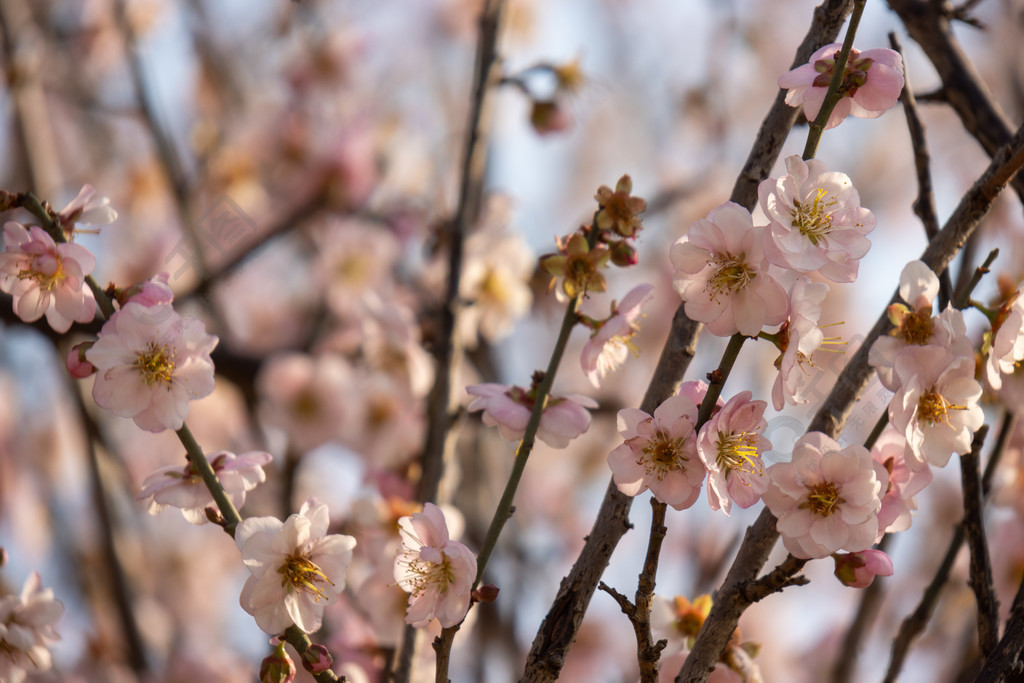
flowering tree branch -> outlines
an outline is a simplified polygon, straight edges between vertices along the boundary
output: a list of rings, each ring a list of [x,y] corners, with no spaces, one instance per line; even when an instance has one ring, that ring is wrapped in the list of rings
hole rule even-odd
[[[748,531],[700,634],[676,681],[689,683],[705,681],[726,645],[742,613],[749,604],[742,596],[742,587],[752,581],[763,566],[778,537],[775,527],[776,519],[766,507]],[[924,250],[921,260],[937,273],[944,269],[990,209],[996,196],[1024,165],[1024,127],[1015,134],[1010,143],[1000,150],[986,170],[965,195],[943,228]],[[856,399],[865,388],[874,370],[868,362],[868,353],[873,341],[893,328],[885,310],[837,379],[834,387],[812,420],[807,431],[819,431],[834,438],[839,434]],[[892,302],[896,301],[899,293],[893,293]]]

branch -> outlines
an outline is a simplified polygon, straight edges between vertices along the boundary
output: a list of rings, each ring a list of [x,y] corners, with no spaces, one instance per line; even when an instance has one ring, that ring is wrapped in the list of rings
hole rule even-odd
[[[964,511],[963,523],[970,552],[970,585],[975,594],[977,605],[978,639],[983,658],[994,650],[999,637],[999,605],[993,582],[992,569],[982,514],[983,504],[979,465],[981,449],[988,431],[988,426],[984,425],[976,432],[970,453],[961,456],[960,460]]]
[[[741,587],[749,583],[764,564],[778,537],[775,518],[766,507],[747,533],[715,602],[677,681],[700,682],[705,680],[725,647],[742,613],[749,604],[742,595]],[[920,257],[934,272],[941,273],[990,209],[996,196],[1024,165],[1024,127],[1014,135],[1009,145],[1000,150],[984,173],[965,195],[943,228],[929,244]],[[808,431],[820,431],[834,438],[839,435],[853,405],[870,380],[873,370],[868,361],[868,353],[874,341],[893,327],[884,310],[856,353],[839,376],[834,387],[808,426]],[[898,291],[892,295],[891,302],[898,301]]]

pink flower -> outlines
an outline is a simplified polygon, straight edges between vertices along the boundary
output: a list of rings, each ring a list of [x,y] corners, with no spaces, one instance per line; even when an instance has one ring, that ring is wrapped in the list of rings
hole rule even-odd
[[[58,244],[40,227],[31,225],[29,229],[11,220],[4,225],[4,242],[6,250],[0,257],[0,290],[12,295],[14,312],[24,322],[34,322],[45,314],[48,323],[56,332],[65,333],[73,322],[89,322],[94,318],[96,303],[91,291],[85,284],[85,277],[92,272],[96,263],[95,258],[85,247],[71,242]]]
[[[129,302],[105,323],[95,344],[86,353],[86,359],[97,368],[92,394],[96,403],[122,417],[131,417],[141,429],[153,432],[181,428],[188,413],[188,402],[208,395],[214,390],[214,367],[209,355],[218,342],[217,337],[207,334],[202,321],[181,318],[169,305],[149,307]]]
[[[774,363],[779,371],[772,389],[772,398],[774,410],[781,410],[787,401],[792,404],[809,402],[801,393],[813,375],[805,368],[814,366],[813,355],[826,341],[818,323],[821,313],[821,304],[829,289],[827,284],[811,282],[807,276],[801,276],[793,284],[790,291],[790,313],[777,334],[779,338],[778,345],[784,350]]]
[[[308,634],[320,629],[325,606],[335,602],[344,588],[345,576],[356,541],[350,536],[337,534],[327,535],[330,520],[327,506],[310,499],[303,504],[298,514],[291,514],[285,522],[272,517],[253,517],[243,520],[236,529],[235,539],[244,563],[251,573],[241,591],[240,602],[243,609],[254,617],[259,627],[268,634],[277,635],[293,625]]]
[[[60,638],[53,626],[64,614],[64,605],[54,598],[52,589],[41,589],[41,578],[37,572],[32,572],[26,580],[20,595],[7,595],[0,598],[0,680],[11,683],[20,683],[28,674],[48,670],[53,666],[49,647]]]
[[[706,469],[697,452],[695,426],[697,418],[697,409],[692,400],[685,396],[673,396],[664,401],[651,416],[640,410],[631,408],[620,410],[617,417],[618,430],[626,442],[611,451],[608,457],[614,480],[619,490],[627,496],[635,496],[649,489],[656,499],[679,510],[691,507],[699,496]]]
[[[158,469],[144,480],[137,500],[150,500],[146,511],[154,515],[167,506],[180,508],[185,518],[193,524],[201,525],[208,521],[205,511],[207,507],[215,507],[215,501],[198,472],[189,463],[183,466],[171,466]],[[254,451],[237,455],[224,450],[208,456],[210,463],[229,498],[237,509],[241,509],[245,503],[246,493],[265,481],[265,474],[262,467],[272,461],[272,456],[267,452]]]
[[[764,326],[779,324],[785,319],[787,303],[785,291],[769,273],[762,244],[765,228],[754,228],[749,212],[738,204],[727,202],[693,224],[686,235],[671,246],[670,255],[675,271],[673,285],[685,303],[685,312],[691,319],[705,323],[712,334],[728,336],[739,332],[748,336],[756,336]]]
[[[456,625],[462,621],[469,609],[472,585],[476,577],[477,565],[475,556],[465,545],[450,539],[444,515],[438,507],[428,502],[424,506],[423,512],[400,518],[398,522],[404,546],[402,552],[395,558],[394,577],[400,587],[411,594],[405,622],[417,628],[424,628],[436,617],[444,629]]]
[[[795,443],[791,462],[772,465],[768,471],[770,483],[762,497],[769,510],[778,518],[777,527],[786,548],[795,557],[813,559],[825,557],[842,549],[857,551],[867,549],[875,542],[882,494],[887,484],[885,469],[874,463],[867,449],[855,444],[842,448],[831,438],[821,432],[808,432]]]
[[[169,284],[169,273],[161,272],[149,280],[132,286],[120,294],[118,298],[122,305],[130,301],[146,306],[153,306],[172,303],[174,299],[173,291]]]
[[[840,91],[842,96],[829,117],[825,128],[832,128],[838,125],[849,115],[860,118],[876,118],[897,103],[904,84],[902,59],[897,52],[882,47],[861,52],[851,49]],[[805,116],[810,121],[814,121],[820,110],[833,75],[836,57],[842,46],[837,43],[822,47],[812,55],[809,62],[781,76],[778,80],[779,87],[790,90],[786,96],[786,103],[794,107],[803,106]]]
[[[880,550],[874,549],[867,549],[859,552],[844,554],[834,554],[835,566],[835,575],[844,585],[855,588],[865,588],[871,584],[875,576],[891,576],[894,572],[892,561],[887,554]]]
[[[910,528],[917,505],[914,496],[932,481],[932,473],[927,465],[912,470],[905,459],[906,439],[890,425],[882,432],[871,450],[872,457],[875,462],[882,465],[888,473],[888,486],[882,498],[882,506],[878,516],[879,532],[878,541],[884,533],[904,531]]]
[[[966,329],[961,312],[949,306],[938,316],[932,317],[933,302],[939,292],[939,280],[928,266],[919,260],[908,262],[901,273],[899,295],[908,305],[897,303],[889,306],[888,317],[895,327],[887,336],[879,337],[872,346],[869,353],[869,363],[875,368],[881,383],[891,391],[898,391],[899,384],[893,370],[895,360],[904,350],[927,346],[937,346],[950,349],[953,355],[974,358],[973,346],[966,334]]]
[[[691,380],[682,382],[675,395],[687,397],[694,404],[695,408],[698,412],[709,388],[707,383],[702,380]],[[713,416],[725,405],[725,401],[719,396],[716,401],[716,405],[712,409],[711,416]]]
[[[763,416],[767,403],[761,400],[751,401],[751,391],[743,391],[730,399],[720,411],[701,428],[697,441],[697,451],[708,472],[708,497],[711,508],[729,514],[733,501],[741,508],[748,508],[759,500],[768,484],[761,455],[766,450],[771,449],[771,443],[761,434],[767,424]]]
[[[1024,300],[1017,291],[1008,305],[1009,309],[998,323],[993,325],[990,340],[990,346],[984,370],[986,381],[996,391],[1002,388],[1002,374],[1013,374],[1018,363],[1024,359]]]
[[[524,435],[533,407],[534,399],[530,391],[517,386],[486,383],[467,387],[467,393],[476,396],[467,407],[468,411],[484,410],[482,418],[485,425],[498,427],[503,437],[512,441],[519,441]],[[571,394],[565,397],[549,396],[540,421],[537,437],[554,448],[565,448],[571,440],[586,431],[590,424],[590,415],[586,408],[598,408],[597,402],[588,397],[576,394]]]
[[[61,210],[58,215],[58,220],[64,230],[70,234],[76,224],[91,225],[103,225],[111,223],[118,218],[118,214],[109,204],[109,197],[95,197],[95,190],[91,185],[85,184],[73,201]]]
[[[788,174],[777,179],[769,178],[760,184],[758,192],[761,206],[770,221],[766,234],[764,248],[767,259],[773,264],[800,272],[818,271],[825,277],[836,282],[852,282],[857,278],[859,260],[867,253],[871,243],[865,236],[875,228],[875,218],[870,211],[860,206],[859,195],[846,174],[829,171],[823,162],[813,159],[806,162],[794,154],[786,159]]]
[[[631,340],[640,327],[636,322],[640,315],[642,306],[653,297],[653,286],[649,284],[641,284],[630,291],[618,306],[613,304],[611,316],[607,320],[595,322],[596,326],[581,352],[581,365],[587,377],[595,387],[599,389],[601,378],[621,366],[627,358],[630,351],[638,356],[639,352]]]
[[[66,358],[66,368],[71,376],[77,379],[83,379],[90,376],[95,373],[96,369],[85,357],[85,352],[93,346],[94,342],[90,341],[86,341],[73,346]]]
[[[890,422],[907,438],[906,456],[912,469],[919,469],[926,463],[941,467],[947,463],[953,452],[964,454],[970,450],[973,433],[982,425],[984,418],[982,410],[978,404],[982,391],[980,384],[974,379],[975,362],[973,357],[957,356],[942,347],[927,346],[898,354],[894,364],[895,376],[899,386],[889,405]]]

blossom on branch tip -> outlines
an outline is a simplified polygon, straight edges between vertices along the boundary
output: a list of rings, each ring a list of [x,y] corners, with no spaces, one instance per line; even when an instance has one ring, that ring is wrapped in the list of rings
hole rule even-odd
[[[707,218],[696,221],[686,234],[671,246],[670,257],[675,270],[673,284],[684,302],[686,315],[696,321],[703,322],[712,333],[721,336],[729,336],[738,332],[748,336],[756,336],[764,326],[780,324],[785,318],[788,299],[782,287],[770,274],[763,248],[764,228],[754,228],[750,213],[738,204],[728,202],[709,212]]]
[[[466,392],[476,397],[468,405],[468,411],[484,410],[482,418],[485,425],[498,427],[503,437],[512,441],[518,441],[523,438],[535,401],[535,389],[527,390],[520,387],[493,383],[486,383],[467,387]],[[591,418],[587,408],[598,408],[597,402],[583,395],[571,394],[564,397],[549,396],[543,410],[536,436],[553,448],[565,448],[571,441],[589,428]]]
[[[642,284],[629,291],[618,306],[613,304],[610,318],[602,321],[593,321],[593,330],[581,353],[581,366],[586,376],[596,388],[600,388],[600,380],[609,373],[619,368],[626,360],[630,352],[639,356],[639,351],[631,340],[639,328],[637,321],[641,314],[641,308],[653,297],[653,285]]]
[[[873,461],[868,450],[856,443],[843,449],[837,442],[821,432],[808,432],[795,443],[791,462],[773,464],[768,471],[770,483],[762,497],[769,510],[778,518],[777,527],[786,548],[795,557],[807,559],[823,558],[840,550],[861,551],[874,544],[878,528],[878,514],[881,508],[881,498],[887,486],[887,475],[885,469]]]
[[[53,666],[49,647],[60,638],[53,626],[64,614],[64,605],[54,598],[52,589],[42,589],[41,578],[37,572],[32,572],[27,578],[20,595],[7,595],[0,597],[0,680],[10,683],[20,683],[29,674],[48,670]]]
[[[417,628],[425,628],[436,617],[444,629],[462,622],[470,606],[472,585],[476,577],[477,567],[476,557],[465,545],[450,539],[448,528],[443,512],[435,505],[427,502],[422,512],[401,518],[398,522],[403,542],[403,549],[395,559],[394,577],[399,586],[411,595],[405,622]]]
[[[604,275],[600,270],[607,265],[611,255],[607,246],[602,243],[589,247],[586,235],[579,231],[564,239],[556,238],[557,252],[540,257],[540,266],[553,276],[552,284],[561,279],[561,284],[556,289],[556,296],[563,301],[592,292],[605,292],[606,284]]]
[[[904,72],[902,59],[898,52],[884,48],[876,48],[861,52],[851,49],[839,91],[841,97],[830,114],[825,128],[829,129],[838,125],[849,115],[860,118],[877,118],[897,103],[904,84]],[[778,86],[788,90],[785,101],[792,107],[802,107],[807,120],[813,122],[820,111],[835,69],[835,60],[843,45],[835,43],[821,48],[811,55],[809,62],[779,77]]]
[[[111,207],[109,197],[95,197],[95,189],[87,183],[81,189],[78,195],[65,207],[58,214],[57,219],[64,231],[69,234],[73,232],[75,224],[90,225],[103,225],[111,223],[117,219],[119,213]]]
[[[167,506],[180,508],[184,517],[193,524],[200,525],[208,521],[205,511],[208,507],[215,507],[213,496],[192,464],[164,467],[150,474],[142,483],[142,488],[136,498],[141,501],[149,499],[147,510],[148,514],[156,514]],[[271,462],[272,456],[267,452],[254,451],[236,455],[227,451],[221,451],[208,456],[209,462],[228,497],[237,509],[241,509],[245,501],[246,493],[265,481],[263,466]]]
[[[45,315],[49,325],[60,334],[66,332],[73,322],[90,322],[95,315],[96,303],[91,290],[85,284],[85,277],[92,272],[96,264],[95,256],[81,245],[69,242],[59,244],[42,228],[34,225],[27,228],[14,220],[4,224],[4,253],[0,254],[0,290],[11,295],[15,314],[24,322],[33,322]]]
[[[697,452],[695,425],[697,418],[697,409],[690,397],[677,395],[667,399],[650,415],[638,409],[627,408],[619,411],[617,418],[617,427],[625,442],[610,452],[608,459],[614,481],[620,492],[628,496],[635,496],[649,489],[656,499],[679,510],[692,506],[699,496],[706,469]]]
[[[181,428],[187,415],[189,401],[209,395],[214,390],[214,367],[209,354],[218,343],[218,337],[207,334],[202,321],[182,318],[167,304],[149,307],[131,301],[105,323],[96,342],[84,355],[97,369],[92,393],[97,405],[110,410],[120,417],[131,417],[140,428],[153,432]]]
[[[303,504],[299,512],[291,515],[283,522],[273,517],[251,517],[244,520],[236,528],[235,539],[244,563],[251,573],[240,593],[240,604],[245,611],[252,615],[261,629],[271,635],[280,634],[292,625],[307,633],[315,632],[321,627],[324,608],[337,600],[345,584],[345,576],[356,542],[351,536],[336,534],[328,535],[329,517],[327,506],[310,499]]]
[[[622,237],[635,237],[637,232],[642,228],[642,223],[638,215],[646,210],[646,201],[639,197],[631,196],[632,188],[632,182],[629,175],[623,175],[618,181],[614,191],[605,185],[600,186],[595,195],[595,199],[598,203],[599,209],[595,217],[595,225],[597,229],[613,232]]]
[[[775,265],[801,272],[819,271],[824,277],[836,282],[853,282],[857,277],[859,261],[871,247],[866,235],[875,228],[875,217],[868,209],[861,207],[858,193],[847,175],[831,171],[820,161],[812,159],[806,162],[796,155],[786,158],[787,175],[763,181],[758,187],[759,202],[768,219],[764,248],[767,259]]]
[[[875,549],[865,549],[865,550],[852,553],[837,553],[832,556],[835,562],[835,575],[844,585],[854,588],[865,588],[871,584],[876,576],[891,576],[894,572],[892,561],[885,552]]]
[[[731,398],[720,411],[701,428],[697,441],[698,454],[708,471],[708,498],[711,508],[729,514],[733,503],[742,508],[748,508],[758,501],[768,484],[762,454],[771,448],[771,443],[762,433],[767,424],[763,416],[767,405],[765,401],[753,400],[751,391],[743,391]]]

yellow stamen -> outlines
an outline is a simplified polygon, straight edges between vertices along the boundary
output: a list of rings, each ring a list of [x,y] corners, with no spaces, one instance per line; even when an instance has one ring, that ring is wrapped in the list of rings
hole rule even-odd
[[[826,517],[836,511],[838,505],[846,501],[839,496],[838,489],[834,482],[828,481],[808,486],[808,494],[806,502],[800,504],[800,508],[810,509],[813,512],[821,516]]]
[[[323,589],[324,584],[334,585],[319,567],[309,559],[299,554],[295,554],[288,557],[284,565],[278,568],[278,572],[283,575],[282,586],[314,595],[314,601],[318,601],[322,597],[326,598]]]
[[[144,382],[149,386],[156,384],[171,384],[172,376],[176,366],[172,356],[165,345],[158,346],[154,343],[150,342],[143,353],[139,354],[134,365],[141,375]]]
[[[738,293],[746,287],[751,281],[757,277],[757,273],[750,270],[745,260],[745,254],[735,256],[727,255],[715,255],[710,264],[716,267],[714,274],[709,279],[707,289],[710,293],[712,300],[724,291],[730,295]]]
[[[836,205],[836,200],[832,199],[823,202],[829,193],[823,188],[817,188],[813,200],[809,203],[803,203],[794,199],[794,206],[796,210],[793,215],[792,226],[796,228],[816,246],[832,229],[832,217],[830,211]]]
[[[756,433],[744,432],[728,434],[719,431],[719,441],[716,462],[719,468],[727,474],[733,471],[761,475],[763,471],[763,465],[760,460],[760,453],[757,446],[758,435]]]
[[[690,459],[683,455],[684,437],[672,438],[659,430],[654,437],[642,449],[643,456],[639,457],[636,462],[645,468],[646,474],[650,476],[654,475],[660,481],[670,472],[686,470],[685,463]]]
[[[951,404],[942,396],[932,389],[924,393],[919,400],[917,414],[919,420],[932,426],[943,423],[954,429],[950,421],[949,410],[966,410],[967,406]]]

